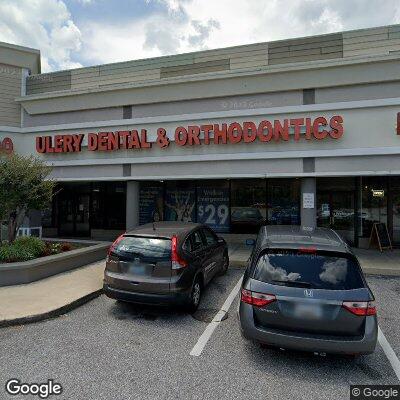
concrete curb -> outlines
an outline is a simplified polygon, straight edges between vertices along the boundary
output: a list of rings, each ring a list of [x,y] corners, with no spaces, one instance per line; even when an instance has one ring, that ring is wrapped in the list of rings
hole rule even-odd
[[[238,268],[236,267],[246,268],[247,266],[247,260],[245,261],[235,260],[230,259],[230,262],[228,266]]]
[[[384,268],[362,268],[365,275],[384,276],[396,277],[400,277],[400,269]]]
[[[76,269],[88,264],[102,260],[106,255],[109,245],[107,242],[98,244],[50,256],[37,258],[29,261],[13,263],[4,263],[0,264],[0,287],[4,287],[32,283],[58,274]]]
[[[30,316],[22,317],[10,320],[4,320],[0,321],[0,328],[4,328],[9,327],[34,323],[50,319],[56,318],[68,312],[73,310],[90,301],[98,297],[104,292],[102,288],[75,300],[72,302],[56,309],[47,312],[42,314],[38,314]]]

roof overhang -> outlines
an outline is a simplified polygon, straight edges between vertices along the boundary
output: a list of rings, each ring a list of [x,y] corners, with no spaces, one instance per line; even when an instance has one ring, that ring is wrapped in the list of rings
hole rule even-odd
[[[327,60],[271,66],[249,70],[209,73],[200,75],[170,78],[154,81],[116,85],[111,87],[80,90],[57,91],[20,97],[16,99],[29,114],[42,114],[133,105],[209,98],[283,91],[362,84],[400,80],[399,54],[382,56],[354,57],[343,59]]]

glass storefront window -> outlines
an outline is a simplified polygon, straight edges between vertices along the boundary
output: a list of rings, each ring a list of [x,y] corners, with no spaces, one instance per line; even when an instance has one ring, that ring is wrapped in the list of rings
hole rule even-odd
[[[120,230],[125,229],[126,223],[126,182],[95,182],[93,183],[69,183],[59,184],[58,191],[53,203],[56,207],[56,213],[54,217],[58,224],[58,232],[60,236],[73,237],[87,237],[91,236],[91,229]]]
[[[216,232],[230,232],[229,199],[229,181],[206,181],[198,181],[196,190],[197,194],[197,222],[205,224],[211,227]]]
[[[368,238],[370,236],[373,224],[377,222],[387,223],[387,181],[386,177],[363,177],[361,181],[361,199],[359,221],[360,219],[360,237]]]
[[[355,237],[355,220],[354,216],[355,208],[355,178],[335,178],[329,177],[327,178],[317,178],[317,226],[331,228],[337,231],[344,239],[353,245]]]
[[[393,220],[392,224],[393,234],[393,242],[398,244],[400,241],[400,177],[392,177],[390,187],[392,195],[392,208]]]
[[[142,225],[148,223],[155,222],[163,220],[163,213],[164,202],[163,193],[164,191],[162,182],[140,182],[139,207],[139,224]]]
[[[91,228],[98,229],[109,229],[116,230],[125,229],[126,220],[126,183],[122,182],[101,182],[92,184],[92,191]]]
[[[268,179],[268,224],[275,225],[300,225],[300,179]]]
[[[105,183],[99,182],[101,183],[94,183],[92,187],[92,228],[99,229],[103,229],[105,225]]]
[[[196,222],[195,187],[194,182],[184,181],[173,181],[166,183],[164,206],[164,219],[168,221]]]
[[[41,211],[41,223],[43,228],[56,228],[57,226],[57,193],[59,189],[57,185],[53,192],[53,196],[51,201],[49,204],[49,206]]]
[[[231,233],[257,233],[266,220],[266,180],[260,179],[249,179],[245,180],[231,180]]]
[[[106,208],[107,228],[115,230],[125,229],[126,225],[126,183],[122,182],[108,182],[106,185]]]

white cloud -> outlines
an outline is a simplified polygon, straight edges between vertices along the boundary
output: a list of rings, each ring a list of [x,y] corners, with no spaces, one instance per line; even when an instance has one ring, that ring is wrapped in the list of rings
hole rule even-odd
[[[148,22],[145,26],[145,41],[143,45],[143,50],[150,50],[157,49],[159,53],[164,54],[171,54],[175,52],[180,46],[180,40],[179,33],[175,30],[171,28],[170,24],[167,24],[161,20],[155,19]]]
[[[81,44],[81,32],[71,19],[71,16],[64,2],[59,0],[33,0],[29,1],[15,0],[2,0],[0,3],[0,41],[4,41],[36,48],[41,50],[42,58],[42,71],[46,71],[54,69],[63,69],[79,67],[81,64],[71,59],[71,53],[79,51]]]
[[[214,29],[220,29],[220,23],[216,20],[211,18],[207,22],[203,22],[196,20],[192,20],[191,23],[195,31],[195,33],[188,36],[188,44],[192,46],[200,48],[204,48],[205,44],[205,41],[209,38],[211,34]]]
[[[60,0],[0,0],[0,40],[38,48],[42,51],[43,70],[79,67],[80,63],[86,65],[99,64],[236,45],[327,33],[337,31],[390,24],[400,22],[400,2],[395,0],[302,0],[136,0],[130,16],[128,8],[124,8],[123,20],[118,16],[119,8],[115,6],[115,12],[101,18],[94,12],[92,17],[88,12],[71,16],[66,4],[71,4],[71,9],[78,14],[84,5],[93,6],[95,0],[74,0],[75,4]]]

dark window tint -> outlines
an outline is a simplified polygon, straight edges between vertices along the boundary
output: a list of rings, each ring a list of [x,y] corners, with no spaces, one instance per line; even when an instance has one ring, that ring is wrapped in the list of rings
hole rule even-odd
[[[258,209],[244,208],[246,209],[235,210],[232,214],[232,219],[241,220],[261,220],[262,216],[259,210]]]
[[[153,238],[137,237],[131,236],[133,237],[124,237],[118,244],[113,253],[123,257],[131,259],[138,258],[142,261],[166,261],[170,259],[171,255],[171,240],[160,238]]]
[[[365,287],[356,260],[351,257],[343,257],[343,255],[332,252],[323,252],[315,254],[302,254],[295,251],[278,250],[274,251],[273,250],[261,255],[257,263],[254,275],[254,279],[269,283],[286,286],[303,287],[318,289],[343,290],[348,290]]]
[[[213,232],[212,232],[207,229],[203,229],[203,233],[206,241],[207,246],[211,246],[216,244],[217,243],[217,239]]]
[[[192,246],[191,239],[189,236],[185,241],[182,247],[183,247],[183,250],[189,252],[189,253],[192,252]]]
[[[200,232],[201,231],[197,231],[190,235],[192,250],[192,251],[197,252],[195,251],[201,250],[204,246],[204,245]]]

